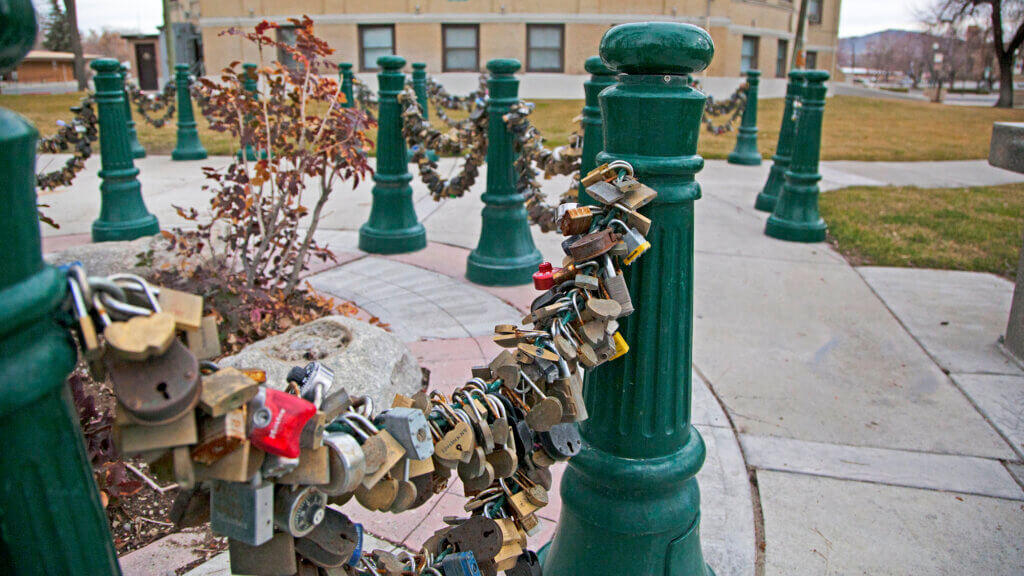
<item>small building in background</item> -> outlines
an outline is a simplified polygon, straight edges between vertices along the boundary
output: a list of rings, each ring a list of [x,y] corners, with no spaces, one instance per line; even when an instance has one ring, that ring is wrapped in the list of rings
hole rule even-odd
[[[43,50],[31,50],[14,71],[3,74],[0,91],[11,94],[38,93],[65,93],[77,90],[77,84],[74,73],[74,54],[70,52],[58,52]],[[85,54],[87,72],[88,74],[88,62],[101,56]]]
[[[122,38],[128,42],[130,50],[130,69],[131,75],[142,91],[156,91],[160,89],[161,78],[167,78],[167,69],[164,63],[165,57],[160,34],[122,34]]]

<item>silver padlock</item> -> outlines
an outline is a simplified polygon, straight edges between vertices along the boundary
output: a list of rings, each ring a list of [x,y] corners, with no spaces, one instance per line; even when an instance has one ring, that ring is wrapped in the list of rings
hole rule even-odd
[[[434,447],[429,426],[422,411],[414,408],[393,408],[381,413],[385,428],[405,450],[409,457],[414,460],[423,460],[432,456],[434,452]]]
[[[365,455],[357,440],[352,436],[343,432],[328,433],[324,438],[324,445],[329,451],[330,480],[328,484],[320,485],[319,489],[329,496],[340,496],[354,491],[363,480],[366,472],[365,463]]]
[[[287,380],[296,384],[300,387],[300,397],[312,403],[319,409],[323,401],[329,394],[333,386],[335,378],[334,372],[319,362],[310,362],[303,368],[294,367],[288,374]]]
[[[623,275],[618,273],[615,268],[609,255],[605,255],[602,271],[604,286],[610,297],[620,304],[621,310],[619,317],[629,316],[634,310],[627,284]]]
[[[325,517],[326,495],[314,486],[298,486],[294,487],[282,485],[277,487],[274,497],[274,525],[280,530],[288,533],[295,537],[302,537],[308,535]]]
[[[262,476],[266,478],[276,478],[284,475],[296,469],[299,465],[300,461],[299,457],[293,458],[289,458],[275,454],[267,453],[261,469]]]
[[[257,486],[246,483],[228,482],[213,480],[211,490],[211,528],[216,533],[244,543],[251,546],[258,546],[269,541],[273,537],[274,485],[269,483]]]

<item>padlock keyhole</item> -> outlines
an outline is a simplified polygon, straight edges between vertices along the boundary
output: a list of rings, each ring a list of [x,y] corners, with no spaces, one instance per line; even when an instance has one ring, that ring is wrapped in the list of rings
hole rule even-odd
[[[170,396],[167,391],[168,386],[166,382],[161,382],[156,385],[156,390],[161,394],[165,400],[169,400]]]

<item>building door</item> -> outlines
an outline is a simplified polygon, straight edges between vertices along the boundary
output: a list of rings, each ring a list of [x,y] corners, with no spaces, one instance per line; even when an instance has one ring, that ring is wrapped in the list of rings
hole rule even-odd
[[[140,90],[151,91],[159,90],[156,56],[156,47],[154,43],[137,43],[135,46],[135,52],[138,69],[137,71]]]

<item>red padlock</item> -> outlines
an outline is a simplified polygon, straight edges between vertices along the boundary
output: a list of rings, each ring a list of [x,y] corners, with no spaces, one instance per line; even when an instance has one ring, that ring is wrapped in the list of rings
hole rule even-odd
[[[552,265],[550,262],[542,262],[538,268],[538,272],[533,274],[533,280],[535,289],[543,291],[551,289],[554,285],[553,273],[554,273]]]
[[[302,431],[306,424],[317,412],[314,404],[294,395],[261,386],[256,396],[248,403],[250,432],[249,439],[253,446],[265,452],[288,458],[297,458],[300,453],[300,442]]]

